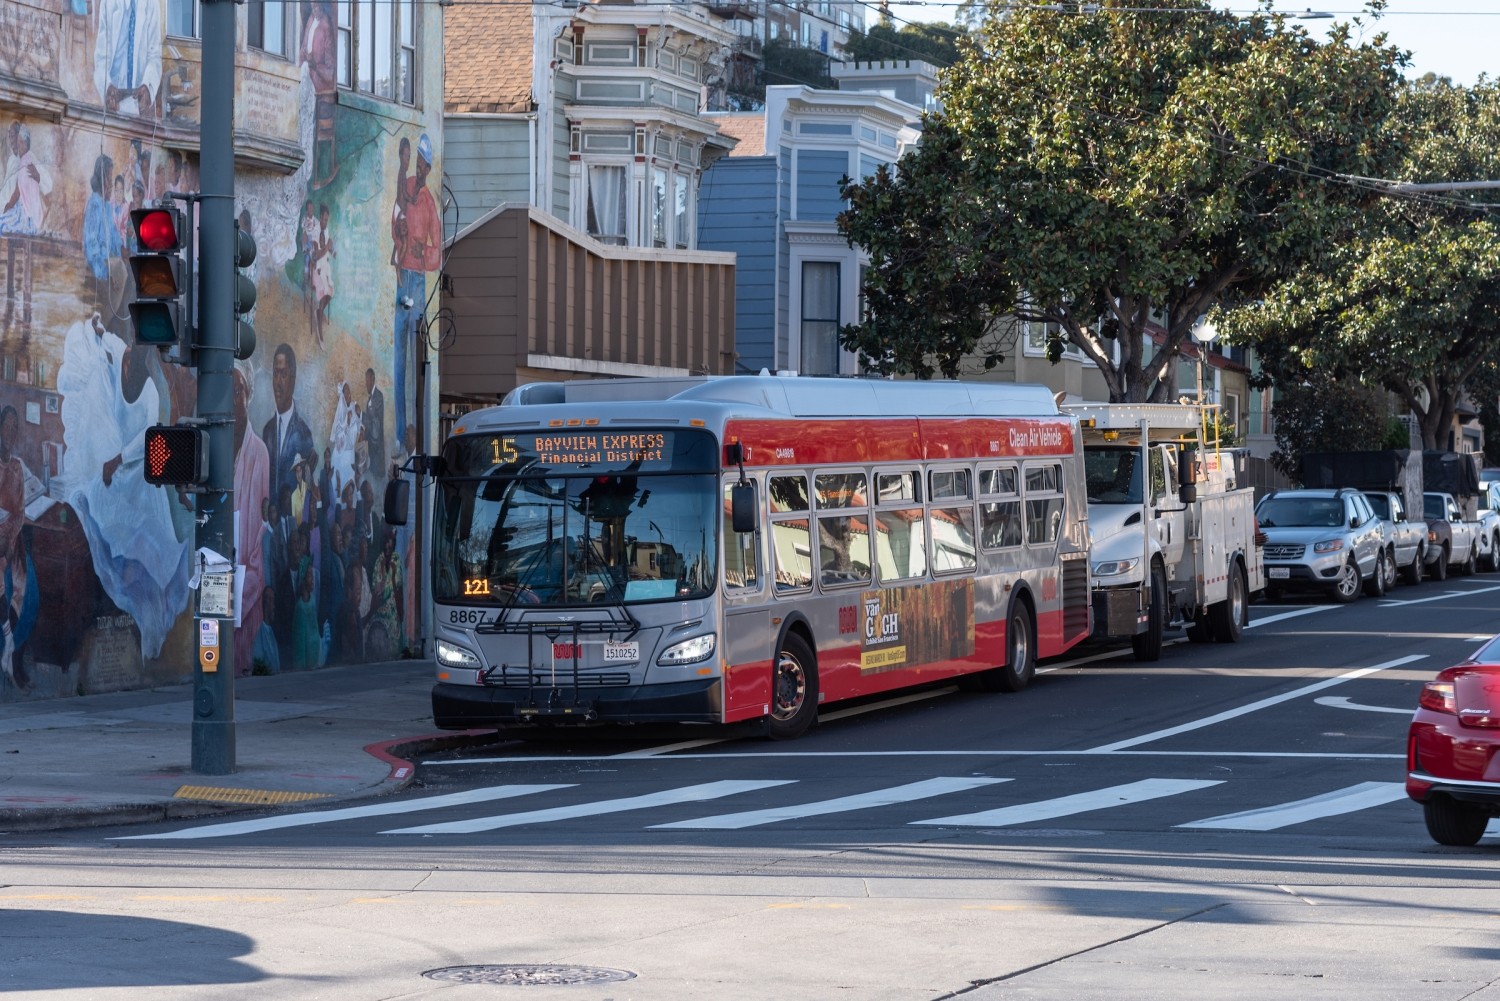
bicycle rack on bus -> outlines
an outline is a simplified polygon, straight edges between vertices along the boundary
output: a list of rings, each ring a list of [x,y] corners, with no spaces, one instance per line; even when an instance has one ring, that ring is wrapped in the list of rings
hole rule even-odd
[[[598,718],[592,702],[585,705],[582,696],[584,688],[580,662],[583,635],[613,635],[623,632],[623,639],[627,641],[639,631],[640,623],[624,606],[606,606],[601,610],[607,613],[607,619],[535,619],[528,613],[512,618],[516,606],[506,606],[494,619],[476,626],[475,633],[521,635],[527,636],[526,664],[524,668],[526,695],[524,704],[518,707],[518,714],[525,716],[581,715],[586,721]],[[559,686],[554,652],[558,640],[565,634],[570,636],[570,675],[573,693],[571,704],[564,704],[563,691]],[[507,686],[513,680],[515,667],[502,663],[484,671],[480,678],[484,685],[497,684]],[[545,669],[539,669],[534,658],[535,639],[539,634],[547,640],[549,657]],[[546,680],[545,704],[539,703],[537,695],[541,678]]]

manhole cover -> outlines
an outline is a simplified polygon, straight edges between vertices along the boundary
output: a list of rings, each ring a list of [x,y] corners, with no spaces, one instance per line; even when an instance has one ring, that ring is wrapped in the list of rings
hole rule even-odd
[[[636,976],[633,972],[606,968],[560,965],[516,964],[491,964],[447,967],[426,971],[422,974],[426,978],[447,982],[477,984],[492,984],[526,986],[535,985],[571,985],[616,982],[632,979]]]

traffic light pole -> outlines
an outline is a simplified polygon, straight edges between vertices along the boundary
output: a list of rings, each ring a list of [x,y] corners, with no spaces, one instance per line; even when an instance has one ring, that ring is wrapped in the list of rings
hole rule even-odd
[[[234,149],[233,144],[236,9],[233,0],[201,0],[202,53],[199,233],[198,248],[197,417],[208,433],[209,474],[204,491],[197,493],[197,526],[193,560],[203,547],[238,562],[234,547],[234,503],[233,366],[236,322],[235,303]],[[234,664],[233,621],[204,616],[196,607],[194,639],[197,651],[192,732],[192,771],[215,776],[235,771]]]

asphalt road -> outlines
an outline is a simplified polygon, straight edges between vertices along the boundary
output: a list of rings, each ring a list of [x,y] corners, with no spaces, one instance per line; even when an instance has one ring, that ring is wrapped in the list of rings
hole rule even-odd
[[[4,904],[27,934],[0,937],[0,988],[88,998],[107,983],[135,997],[421,998],[430,996],[625,999],[1229,998],[1500,999],[1500,954],[1495,907],[1500,827],[1474,850],[1435,846],[1402,789],[1405,729],[1422,682],[1500,629],[1500,576],[1483,575],[1418,586],[1339,608],[1317,602],[1254,606],[1245,641],[1235,645],[1173,643],[1153,666],[1101,648],[1045,665],[1034,686],[1019,695],[971,695],[943,687],[831,710],[802,741],[775,744],[707,728],[515,741],[426,762],[408,794],[342,809],[54,834],[7,852]],[[422,975],[461,966],[460,985]]]

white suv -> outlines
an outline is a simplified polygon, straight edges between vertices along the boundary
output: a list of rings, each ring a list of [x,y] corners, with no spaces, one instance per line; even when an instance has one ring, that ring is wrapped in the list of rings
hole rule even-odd
[[[1353,601],[1363,589],[1373,596],[1383,595],[1395,572],[1384,539],[1384,526],[1360,491],[1352,488],[1287,490],[1269,494],[1256,505],[1256,518],[1267,539],[1262,551],[1266,573],[1266,597],[1274,602],[1287,590],[1321,590],[1338,603]]]

